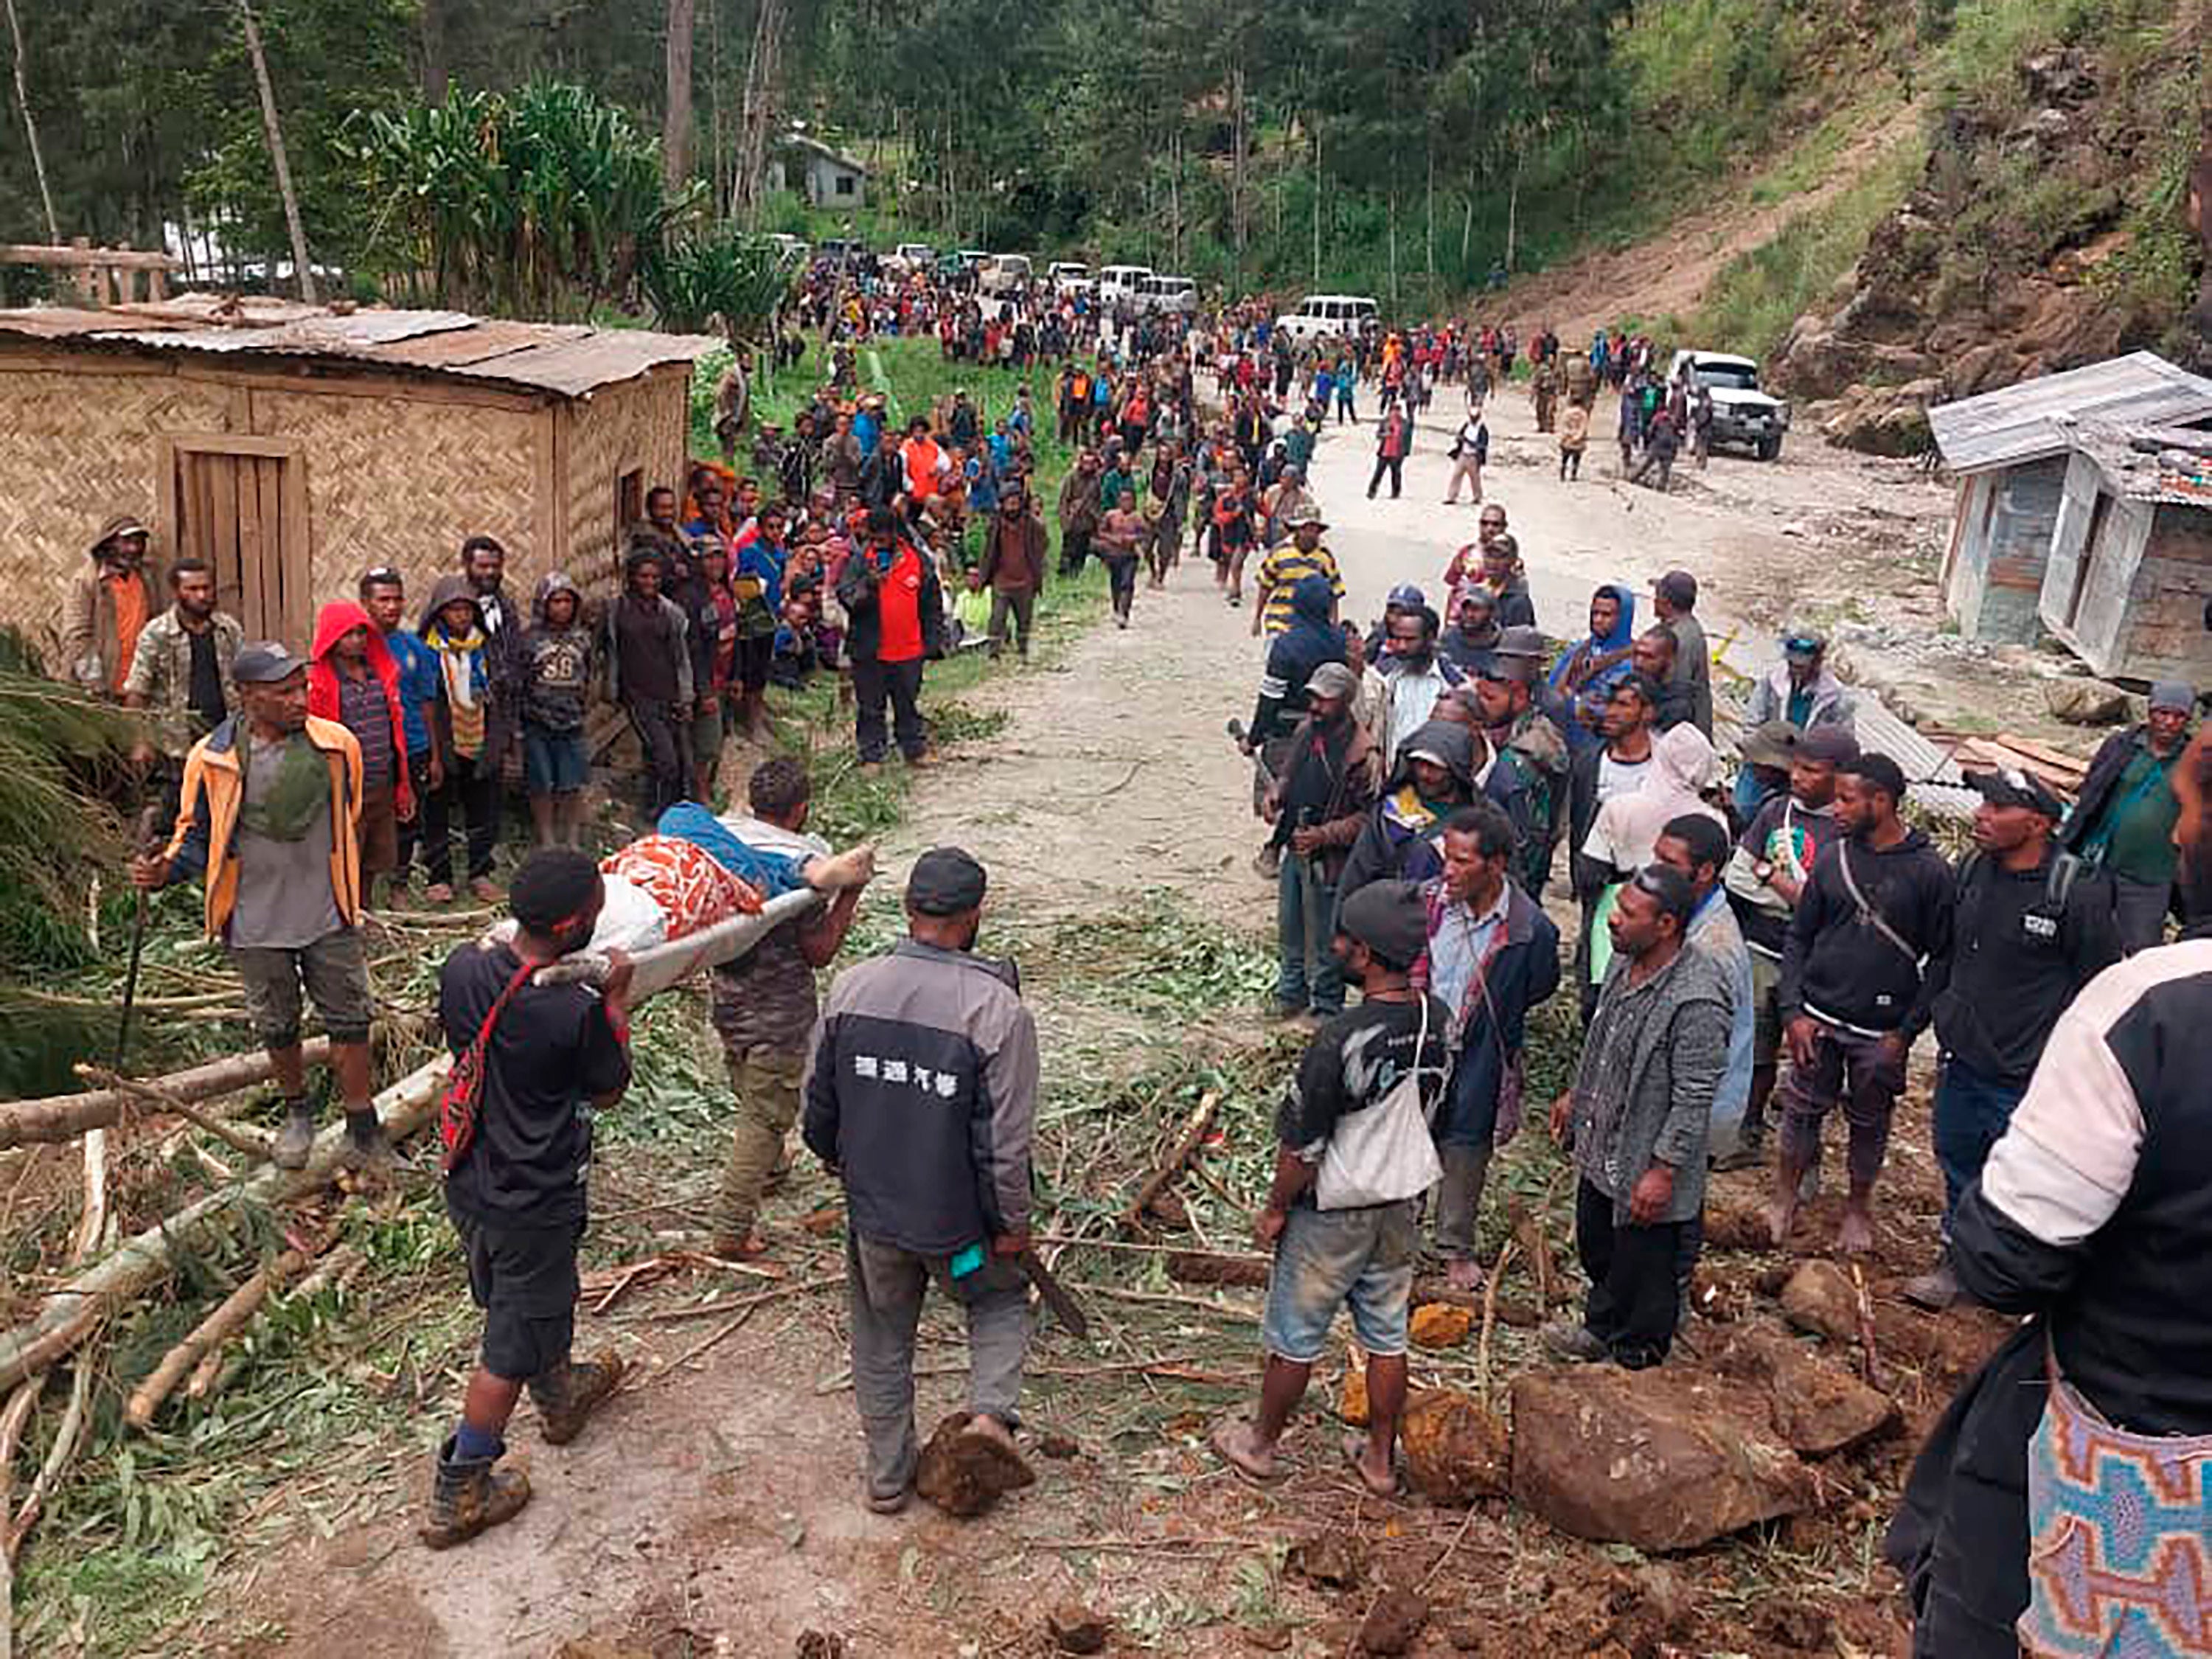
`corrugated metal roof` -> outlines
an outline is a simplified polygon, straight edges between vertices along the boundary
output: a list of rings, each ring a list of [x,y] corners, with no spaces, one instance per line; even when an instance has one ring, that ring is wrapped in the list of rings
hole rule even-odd
[[[2124,426],[2113,422],[2082,421],[2072,428],[2073,447],[2091,459],[2124,498],[2142,502],[2212,507],[2212,436],[2194,428],[2148,426]]]
[[[2148,351],[2138,351],[2098,364],[2033,379],[1994,392],[1929,409],[1929,421],[1945,463],[1955,473],[1972,473],[2058,455],[2069,448],[2068,422],[2092,419],[2129,424],[2185,424],[2212,418],[2212,381],[2188,372]]]
[[[546,391],[571,398],[637,376],[665,363],[693,362],[724,343],[710,337],[478,318],[456,312],[369,308],[338,312],[291,301],[191,295],[171,301],[94,311],[45,308],[0,311],[0,339],[8,336],[155,350],[342,361],[477,382]]]

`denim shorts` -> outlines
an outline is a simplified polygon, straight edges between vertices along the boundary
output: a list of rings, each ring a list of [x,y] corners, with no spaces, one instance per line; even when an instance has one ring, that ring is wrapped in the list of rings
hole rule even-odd
[[[1367,1353],[1388,1357],[1404,1353],[1407,1349],[1409,1306],[1419,1237],[1419,1204],[1410,1201],[1329,1212],[1303,1206],[1292,1208],[1277,1248],[1262,1326],[1263,1343],[1268,1353],[1296,1364],[1311,1364],[1321,1357],[1337,1313],[1348,1304],[1357,1339]]]
[[[523,733],[526,792],[533,795],[576,792],[585,787],[588,778],[588,760],[584,734],[556,732],[526,726]]]

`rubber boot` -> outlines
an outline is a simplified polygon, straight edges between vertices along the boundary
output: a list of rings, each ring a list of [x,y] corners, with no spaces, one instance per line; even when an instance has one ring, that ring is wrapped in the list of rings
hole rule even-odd
[[[270,1155],[276,1166],[289,1170],[304,1168],[311,1153],[316,1130],[316,1115],[313,1106],[304,1099],[288,1100],[286,1123],[276,1139]]]
[[[594,1408],[615,1391],[625,1371],[624,1363],[610,1350],[604,1350],[590,1362],[566,1362],[530,1381],[529,1390],[538,1408],[543,1437],[550,1444],[564,1445],[577,1437]]]
[[[447,1436],[438,1453],[428,1518],[418,1532],[422,1542],[432,1549],[443,1549],[465,1541],[487,1528],[511,1519],[526,1505],[532,1494],[527,1474],[519,1470],[496,1469],[496,1458],[462,1460],[456,1455],[456,1436]]]
[[[389,1175],[394,1167],[394,1157],[375,1109],[372,1108],[358,1111],[349,1110],[346,1115],[347,1133],[343,1152],[348,1165],[366,1176],[379,1177]]]

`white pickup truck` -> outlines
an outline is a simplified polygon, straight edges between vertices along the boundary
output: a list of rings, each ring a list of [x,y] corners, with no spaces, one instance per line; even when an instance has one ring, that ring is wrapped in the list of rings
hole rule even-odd
[[[1744,356],[1697,349],[1677,350],[1670,366],[1669,380],[1686,378],[1709,392],[1713,407],[1708,441],[1713,447],[1728,442],[1750,447],[1762,461],[1778,459],[1791,416],[1788,404],[1760,388],[1757,362]]]

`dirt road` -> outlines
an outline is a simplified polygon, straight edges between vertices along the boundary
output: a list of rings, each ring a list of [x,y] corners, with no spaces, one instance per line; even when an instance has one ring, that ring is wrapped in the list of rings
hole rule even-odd
[[[447,1557],[428,1555],[411,1534],[433,1436],[451,1419],[452,1379],[429,1378],[364,1432],[390,1449],[381,1485],[351,1505],[328,1541],[292,1534],[216,1596],[211,1622],[234,1635],[269,1619],[286,1634],[232,1650],[299,1655],[789,1655],[804,1631],[836,1632],[855,1656],[1032,1651],[1039,1609],[1070,1595],[1152,1623],[1162,1651],[1213,1654],[1234,1641],[1220,1610],[1250,1597],[1251,1554],[1196,1542],[1231,1528],[1279,1535],[1313,1498],[1258,1499],[1197,1449],[1202,1422],[1100,1424],[1097,1353],[1048,1328],[1035,1356],[1034,1428],[1070,1428],[1086,1454],[983,1521],[956,1523],[921,1504],[900,1518],[871,1516],[857,1501],[857,1446],[838,1294],[818,1291],[766,1305],[701,1357],[685,1357],[722,1328],[720,1317],[662,1323],[583,1317],[580,1345],[612,1341],[640,1367],[640,1380],[575,1446],[542,1448],[526,1407],[513,1437],[532,1467],[540,1496],[523,1517]],[[1129,631],[1103,622],[1048,668],[996,677],[978,699],[1009,716],[996,737],[950,753],[919,783],[909,822],[888,850],[895,873],[924,845],[957,840],[993,872],[990,949],[1056,922],[1123,914],[1163,890],[1209,921],[1263,935],[1272,927],[1272,888],[1252,873],[1248,768],[1222,734],[1224,718],[1249,714],[1261,653],[1245,610],[1223,605],[1203,561],[1186,562],[1164,594],[1141,591]],[[1561,486],[1516,395],[1496,406],[1490,494],[1506,503],[1530,566],[1540,618],[1554,635],[1571,634],[1596,581],[1648,580],[1680,563],[1707,580],[1712,631],[1795,592],[1806,550],[1729,502],[1740,485],[1772,515],[1834,509],[1846,490],[1882,495],[1851,460],[1802,449],[1779,467],[1717,459],[1705,483],[1668,499],[1610,483],[1601,447],[1577,485]],[[1364,500],[1372,427],[1329,428],[1314,472],[1351,590],[1348,615],[1374,617],[1389,587],[1408,580],[1434,589],[1454,546],[1474,537],[1474,509],[1441,507],[1446,410],[1424,426],[1401,501]],[[1050,1066],[1092,1063],[1100,1018],[1045,975],[1030,983]],[[959,1403],[962,1352],[954,1324],[936,1315],[924,1328],[923,1423]],[[1448,1537],[1458,1516],[1407,1504],[1390,1523],[1410,1538]],[[1357,1514],[1348,1481],[1322,1468],[1307,1476]],[[1481,1537],[1510,1560],[1511,1536],[1486,1522]],[[722,1287],[726,1299],[762,1287],[750,1279]],[[805,1273],[836,1271],[825,1248]]]

